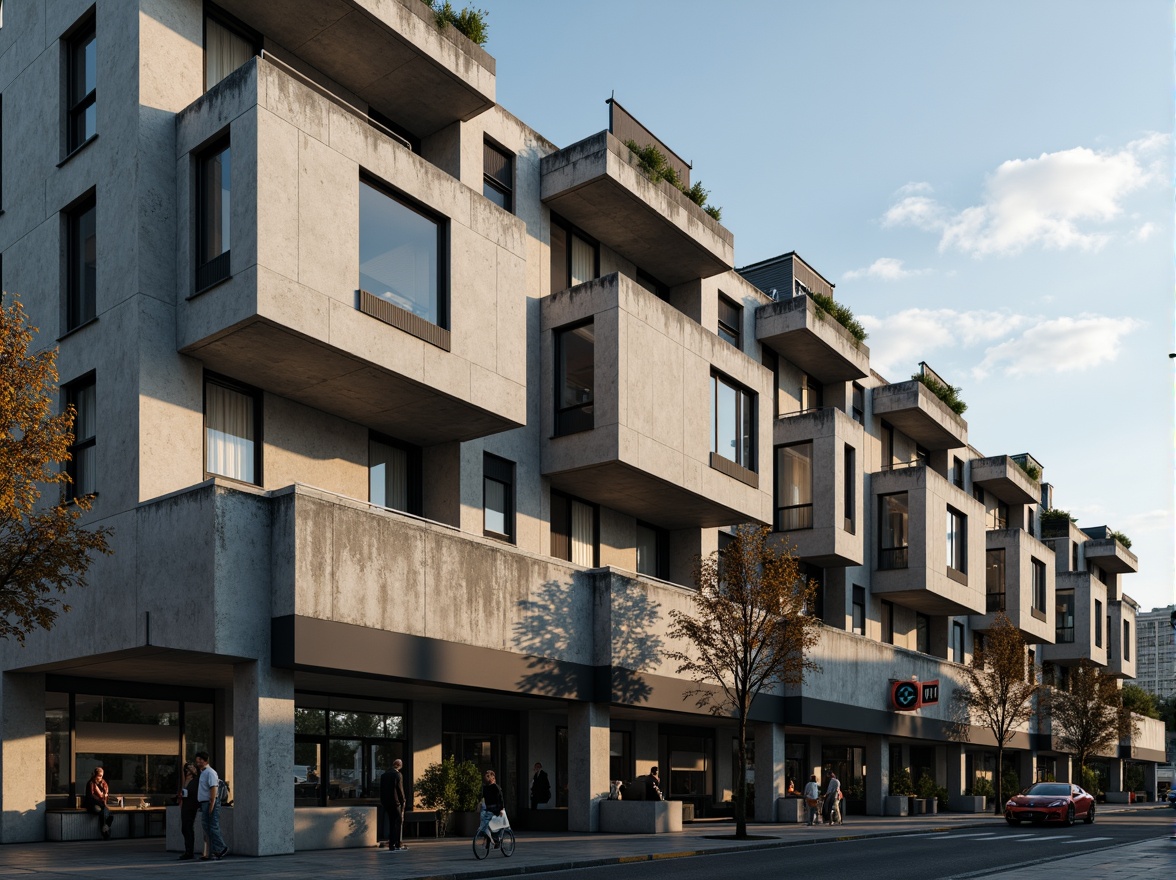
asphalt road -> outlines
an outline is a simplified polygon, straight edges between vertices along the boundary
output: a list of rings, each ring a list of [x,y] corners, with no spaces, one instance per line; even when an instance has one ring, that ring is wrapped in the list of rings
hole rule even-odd
[[[871,880],[943,880],[976,877],[1037,865],[1027,875],[1067,875],[1064,859],[1171,835],[1174,818],[1164,811],[1100,815],[1092,826],[1080,822],[1072,827],[1023,825],[1016,827],[992,825],[976,829],[859,840],[831,840],[810,845],[559,872],[557,880],[722,880],[729,877],[744,880],[778,880],[782,877],[827,878],[867,877]],[[1130,864],[1123,864],[1121,874],[1130,878]]]

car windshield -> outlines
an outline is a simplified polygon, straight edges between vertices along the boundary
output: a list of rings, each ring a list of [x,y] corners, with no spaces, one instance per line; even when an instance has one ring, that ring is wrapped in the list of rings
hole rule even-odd
[[[1049,783],[1039,783],[1030,787],[1026,792],[1027,795],[1034,796],[1069,796],[1071,792],[1069,784]]]

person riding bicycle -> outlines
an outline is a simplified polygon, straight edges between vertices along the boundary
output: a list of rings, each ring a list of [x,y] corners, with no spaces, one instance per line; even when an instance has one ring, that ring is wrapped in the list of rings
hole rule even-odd
[[[496,776],[493,770],[487,770],[484,775],[484,783],[482,787],[482,802],[481,823],[476,836],[487,835],[496,849],[500,845],[501,836],[499,830],[492,833],[487,829],[492,819],[503,814],[505,807],[504,797],[501,789],[496,783]]]

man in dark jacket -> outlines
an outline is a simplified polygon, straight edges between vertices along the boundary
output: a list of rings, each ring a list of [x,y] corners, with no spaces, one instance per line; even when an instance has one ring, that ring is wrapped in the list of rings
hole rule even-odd
[[[391,768],[382,775],[380,781],[380,800],[388,816],[389,826],[389,836],[388,847],[389,851],[403,851],[408,848],[402,844],[403,821],[406,801],[401,770],[403,763],[401,759],[395,759]]]
[[[541,804],[546,804],[550,801],[551,793],[550,781],[540,762],[535,762],[530,789],[531,810],[537,810]]]

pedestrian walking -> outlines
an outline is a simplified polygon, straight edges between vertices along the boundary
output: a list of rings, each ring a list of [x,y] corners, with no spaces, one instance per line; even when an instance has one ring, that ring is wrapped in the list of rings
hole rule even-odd
[[[388,851],[393,852],[405,851],[407,847],[402,843],[403,822],[406,805],[406,799],[401,770],[403,766],[402,760],[398,758],[393,761],[391,769],[385,771],[380,780],[380,799],[388,818],[389,830]]]
[[[201,857],[200,861],[220,860],[229,854],[229,849],[222,837],[219,824],[220,779],[216,771],[210,766],[208,752],[200,751],[195,756],[195,764],[200,773],[197,794],[203,833],[209,852]]]
[[[820,810],[820,788],[815,774],[810,776],[810,781],[805,785],[804,796],[806,804],[809,810],[809,816],[807,824],[810,826],[820,823],[819,808]]]
[[[551,793],[550,781],[540,762],[535,762],[533,770],[533,775],[530,788],[530,793],[531,810],[537,810],[550,801]]]

